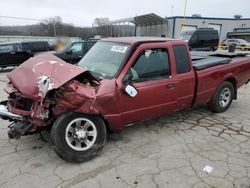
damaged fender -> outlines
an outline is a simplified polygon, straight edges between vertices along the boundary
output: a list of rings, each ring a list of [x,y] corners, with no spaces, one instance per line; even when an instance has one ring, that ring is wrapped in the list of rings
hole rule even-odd
[[[52,54],[45,54],[43,55],[39,55],[31,58],[8,74],[9,81],[15,86],[15,88],[19,91],[24,95],[29,98],[35,100],[42,100],[46,94],[49,90],[56,89],[60,87],[75,77],[83,73],[88,71],[81,67],[69,64],[57,57]],[[92,75],[92,79],[99,80]]]
[[[121,125],[121,114],[117,97],[116,84],[115,80],[100,80],[90,72],[81,67],[69,64],[60,59],[52,54],[48,54],[44,55],[39,55],[29,59],[10,73],[8,77],[10,81],[9,87],[5,88],[6,92],[15,96],[13,100],[23,100],[23,98],[33,100],[32,108],[26,111],[8,103],[8,110],[16,114],[30,116],[27,121],[38,127],[43,127],[49,125],[60,115],[66,112],[73,111],[82,113],[100,115],[109,122],[111,128],[118,124]]]

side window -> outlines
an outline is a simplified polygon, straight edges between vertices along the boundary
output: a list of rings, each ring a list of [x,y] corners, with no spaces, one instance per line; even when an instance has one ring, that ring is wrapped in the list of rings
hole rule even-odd
[[[196,42],[198,38],[197,35],[197,33],[196,33],[192,36],[191,40],[194,42]]]
[[[186,47],[181,45],[175,45],[177,46],[173,46],[174,54],[175,55],[176,69],[177,74],[180,74],[190,72],[191,68],[190,65],[190,61]]]
[[[160,79],[162,78],[166,78],[170,76],[170,70],[169,59],[167,51],[164,49],[150,49],[142,52],[130,70],[129,74],[132,75],[132,80],[136,82],[137,82]]]
[[[47,49],[47,43],[45,42],[35,42],[37,43],[33,43],[32,47],[34,48],[31,50],[38,51],[46,51]]]
[[[81,52],[82,50],[82,43],[74,43],[69,50],[72,50],[72,52]]]
[[[21,44],[16,44],[16,50],[18,51],[22,51],[22,49]]]
[[[36,51],[40,51],[41,49],[41,43],[35,42],[29,44],[30,48],[30,49],[32,52]]]
[[[207,41],[212,39],[213,37],[211,33],[210,32],[206,32],[202,31],[198,33],[199,37],[199,40]]]
[[[198,35],[197,33],[199,40],[204,40],[204,36],[202,32],[198,32]]]
[[[27,43],[22,43],[22,51],[31,51],[31,46]]]
[[[8,53],[14,51],[14,49],[13,45],[3,45],[1,46],[0,47],[0,53]]]

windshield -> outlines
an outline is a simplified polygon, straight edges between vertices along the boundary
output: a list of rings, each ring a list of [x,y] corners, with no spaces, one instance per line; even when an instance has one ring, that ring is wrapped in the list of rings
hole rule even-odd
[[[80,66],[85,68],[89,70],[95,74],[99,77],[108,78],[113,78],[117,73],[122,64],[122,63],[130,48],[130,45],[126,44],[112,42],[108,42],[100,41],[95,44],[81,60],[78,64]]]
[[[180,34],[182,35],[181,36],[180,39],[185,41],[189,41],[194,33],[195,32],[184,32]]]

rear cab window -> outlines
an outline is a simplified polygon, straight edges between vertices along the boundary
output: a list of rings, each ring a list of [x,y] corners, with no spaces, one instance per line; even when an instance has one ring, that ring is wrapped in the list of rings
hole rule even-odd
[[[187,49],[185,45],[174,45],[173,48],[175,57],[176,69],[176,73],[179,74],[187,73],[191,71],[190,61]]]

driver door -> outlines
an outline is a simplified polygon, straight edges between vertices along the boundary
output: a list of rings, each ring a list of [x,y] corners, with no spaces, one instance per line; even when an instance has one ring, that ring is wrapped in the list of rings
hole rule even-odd
[[[123,86],[128,84],[133,86],[137,91],[136,96],[132,97],[125,93],[123,88],[119,97],[119,101],[122,108],[122,119],[125,124],[128,124],[152,118],[157,117],[170,112],[174,110],[177,104],[176,90],[175,87],[176,83],[176,79],[171,76],[172,71],[171,66],[170,60],[172,55],[169,51],[166,43],[160,43],[156,44],[143,44],[138,48],[125,68],[124,68],[126,72],[122,81],[123,82]]]

